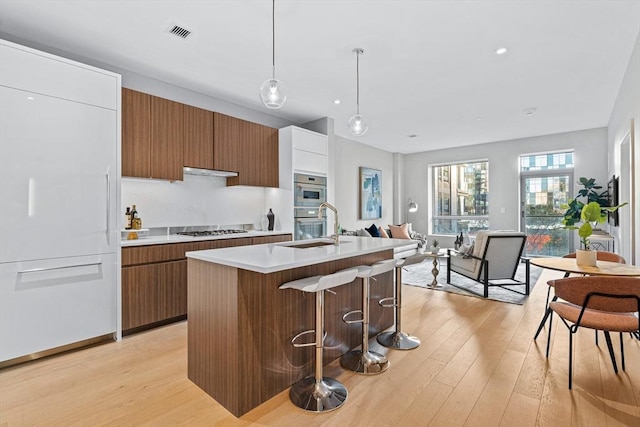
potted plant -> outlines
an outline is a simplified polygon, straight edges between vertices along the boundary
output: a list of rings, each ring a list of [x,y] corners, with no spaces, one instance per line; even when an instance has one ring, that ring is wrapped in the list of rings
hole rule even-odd
[[[432,244],[431,249],[432,254],[436,254],[439,253],[439,244],[438,240],[433,240]]]
[[[594,178],[588,179],[582,176],[579,181],[584,188],[578,191],[578,195],[575,199],[571,199],[568,204],[560,206],[565,209],[567,209],[564,215],[563,224],[565,228],[578,230],[578,234],[580,238],[581,248],[576,251],[576,261],[578,265],[596,266],[597,255],[596,251],[592,251],[589,238],[598,224],[606,222],[608,212],[614,212],[621,207],[628,203],[624,203],[616,206],[609,206],[608,191],[598,192],[602,187],[596,184]],[[578,197],[586,198],[585,201],[578,200]]]

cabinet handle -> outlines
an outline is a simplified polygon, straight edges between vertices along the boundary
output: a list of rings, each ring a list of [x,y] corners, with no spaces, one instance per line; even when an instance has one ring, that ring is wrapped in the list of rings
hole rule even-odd
[[[107,245],[110,246],[110,206],[111,202],[110,189],[111,186],[109,173],[107,171],[106,175],[106,191],[107,189],[106,198],[106,237]]]
[[[95,263],[79,264],[67,266],[50,267],[29,269],[25,270],[21,270],[17,271],[18,274],[31,273],[47,271],[66,269],[82,267],[94,266],[98,266],[102,264],[100,261]]]

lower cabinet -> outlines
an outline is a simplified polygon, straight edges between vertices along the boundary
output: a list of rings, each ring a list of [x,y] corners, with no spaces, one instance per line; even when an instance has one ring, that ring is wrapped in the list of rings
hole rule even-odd
[[[186,243],[154,245],[135,247],[126,247],[122,249],[122,328],[125,335],[186,318],[187,310],[187,262],[184,252],[227,247],[287,241],[291,240],[291,235],[264,236],[249,238],[223,239]]]
[[[122,299],[122,323],[123,331],[177,317],[186,315],[186,300],[187,296],[186,275],[186,260],[145,265],[122,268],[122,282],[123,286]]]

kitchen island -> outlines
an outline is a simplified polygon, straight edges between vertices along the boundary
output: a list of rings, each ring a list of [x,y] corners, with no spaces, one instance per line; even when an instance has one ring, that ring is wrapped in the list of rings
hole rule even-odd
[[[364,264],[369,265],[381,260],[394,258],[394,254],[406,254],[417,247],[416,242],[406,240],[352,237],[341,237],[340,245],[324,244],[332,241],[321,239],[188,252],[188,378],[236,416],[240,416],[282,391],[298,380],[313,373],[313,347],[293,348],[291,338],[302,331],[312,329],[314,324],[314,299],[312,295],[289,289],[279,290],[280,284],[309,276],[329,274],[345,268]],[[361,308],[361,282],[357,279],[352,283],[335,288],[335,295],[327,293],[325,303],[325,345],[323,363],[327,364],[361,343],[361,324],[344,324],[341,317],[349,311]],[[379,299],[393,294],[393,272],[377,276],[371,287],[370,336],[374,335],[393,325],[393,310],[385,310],[378,305]]]

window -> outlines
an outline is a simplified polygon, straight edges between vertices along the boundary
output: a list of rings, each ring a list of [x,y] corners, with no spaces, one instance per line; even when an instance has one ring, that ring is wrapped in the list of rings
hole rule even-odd
[[[568,151],[557,153],[547,153],[521,156],[520,161],[522,216],[521,228],[527,235],[526,255],[547,256],[560,256],[571,252],[572,246],[572,240],[568,230],[564,229],[562,222],[564,211],[561,206],[567,203],[572,196],[571,191],[571,184],[573,180],[573,152]]]
[[[488,215],[489,211],[488,198],[489,193],[488,172],[488,161],[478,161],[480,162],[433,166],[433,189],[432,234],[457,234],[461,232],[473,234],[480,230],[487,230],[489,226]]]

